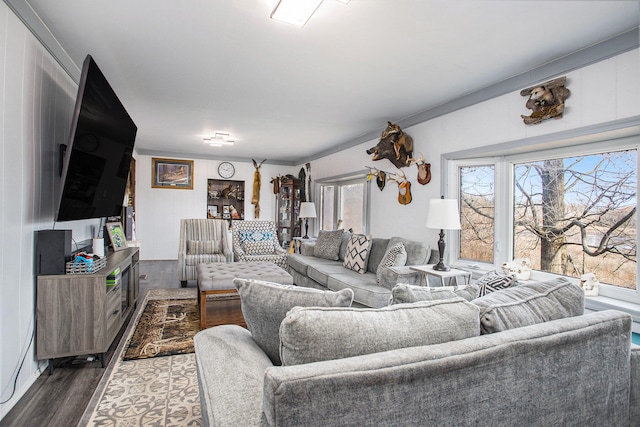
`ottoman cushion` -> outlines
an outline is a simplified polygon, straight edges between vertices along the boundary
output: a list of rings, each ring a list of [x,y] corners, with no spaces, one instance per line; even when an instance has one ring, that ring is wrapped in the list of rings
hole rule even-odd
[[[293,285],[293,277],[274,263],[266,262],[235,262],[233,263],[205,263],[197,265],[197,276],[198,286],[200,291],[229,289],[234,289],[233,279],[237,278],[263,280],[282,284]]]

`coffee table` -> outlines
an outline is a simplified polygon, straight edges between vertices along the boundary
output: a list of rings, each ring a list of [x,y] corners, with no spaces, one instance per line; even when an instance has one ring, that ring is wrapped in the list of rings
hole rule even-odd
[[[260,280],[289,285],[293,285],[293,277],[283,269],[273,263],[265,262],[235,262],[231,263],[217,262],[212,263],[199,263],[196,268],[197,274],[198,302],[200,309],[200,329],[206,329],[206,307],[207,295],[214,294],[233,294],[237,292],[233,283],[233,279],[236,278]]]

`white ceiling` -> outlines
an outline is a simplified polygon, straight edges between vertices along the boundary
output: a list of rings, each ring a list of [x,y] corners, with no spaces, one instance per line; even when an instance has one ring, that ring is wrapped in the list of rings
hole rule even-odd
[[[32,8],[76,65],[78,71],[86,55],[91,53],[138,126],[137,149],[143,152],[163,152],[198,157],[241,157],[298,163],[382,129],[388,120],[398,121],[489,86],[639,26],[640,1],[510,1],[352,0],[347,6],[335,0],[325,0],[303,29],[268,19],[278,0],[219,0],[197,1],[141,0],[6,0],[8,4],[22,3]],[[211,148],[201,138],[216,131],[228,131],[237,139],[234,147]]]

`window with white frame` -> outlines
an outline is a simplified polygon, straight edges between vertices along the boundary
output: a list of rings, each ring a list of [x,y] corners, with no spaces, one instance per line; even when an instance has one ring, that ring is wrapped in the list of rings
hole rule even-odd
[[[368,187],[366,180],[366,176],[346,180],[324,181],[319,184],[319,226],[320,230],[335,230],[339,225],[346,230],[352,229],[354,233],[366,233],[367,229],[367,219],[368,199],[367,195]]]
[[[534,271],[577,278],[586,273],[594,273],[604,289],[617,298],[638,300],[636,244],[637,240],[638,137],[536,152],[481,159],[451,160],[448,175],[456,184],[449,187],[450,197],[458,197],[461,215],[461,228],[454,243],[458,263],[484,265],[488,268],[499,268],[502,263],[515,258],[529,258]]]

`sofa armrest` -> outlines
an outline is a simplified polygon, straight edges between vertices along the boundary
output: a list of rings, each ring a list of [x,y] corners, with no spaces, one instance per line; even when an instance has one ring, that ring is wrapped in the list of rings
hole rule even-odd
[[[315,242],[302,242],[301,244],[300,251],[302,255],[309,256],[314,256],[315,248]]]
[[[281,246],[280,246],[279,242],[276,241],[274,244],[275,254],[278,255],[283,255],[288,253],[288,251]]]
[[[630,412],[630,425],[638,425],[634,423],[640,422],[640,346],[632,344],[630,352],[630,404],[629,408]]]
[[[389,267],[384,269],[381,274],[380,285],[392,291],[396,284],[401,283],[415,285],[421,285],[422,273],[411,270],[409,266],[401,266],[399,267]]]
[[[263,410],[263,392],[264,374],[267,368],[273,366],[269,358],[255,342],[248,330],[236,325],[223,325],[200,331],[194,338],[197,371],[203,422],[205,426],[223,425],[228,426],[268,426]]]

